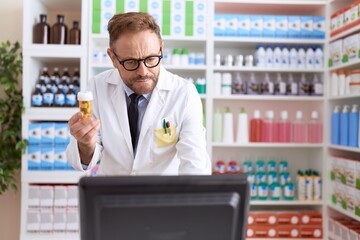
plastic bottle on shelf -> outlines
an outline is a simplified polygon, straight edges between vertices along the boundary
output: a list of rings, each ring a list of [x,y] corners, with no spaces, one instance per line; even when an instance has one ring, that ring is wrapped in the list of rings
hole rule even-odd
[[[59,85],[61,82],[61,76],[59,72],[59,68],[58,67],[54,67],[52,75],[50,76],[50,80],[51,84]]]
[[[40,84],[36,84],[35,87],[34,93],[32,94],[31,99],[31,106],[36,107],[42,107],[43,105],[43,96],[40,89],[41,89],[41,85]]]
[[[305,67],[308,69],[314,69],[315,67],[315,54],[314,50],[312,46],[308,46],[306,52],[306,62]]]
[[[317,47],[316,45],[315,54],[315,65],[314,65],[316,69],[322,69],[324,66],[324,57],[322,48],[319,44]]]
[[[181,50],[180,57],[180,62],[181,66],[187,66],[189,63],[189,57],[188,50],[184,48]]]
[[[57,21],[52,27],[51,31],[52,35],[51,42],[53,44],[67,44],[67,33],[68,29],[65,23],[64,22],[64,15],[57,15]]]
[[[47,84],[51,84],[51,81],[50,76],[48,70],[48,68],[47,67],[43,67],[41,73],[39,77],[39,83],[42,85],[46,86]]]
[[[64,107],[65,103],[65,95],[62,91],[62,87],[64,87],[60,84],[59,83],[57,90],[57,91],[54,96],[54,106],[59,107]]]
[[[351,112],[349,118],[349,146],[352,147],[358,147],[358,143],[359,127],[359,114],[358,105],[354,104],[352,107]]]
[[[246,86],[246,82],[242,79],[240,72],[236,72],[235,78],[232,81],[232,94],[239,94],[241,95],[246,94],[246,90],[247,90]]]
[[[79,68],[75,68],[74,71],[73,75],[71,77],[71,84],[75,85],[74,86],[74,87],[77,86],[79,87],[80,85],[80,73]]]
[[[344,146],[348,146],[349,144],[348,139],[349,141],[349,119],[350,115],[349,110],[350,105],[344,105],[342,109],[342,111],[340,115],[340,145]]]
[[[72,84],[71,83],[71,77],[69,71],[67,67],[65,67],[64,66],[63,71],[61,78],[61,84],[66,85]]]
[[[274,89],[274,94],[277,95],[286,95],[286,83],[282,78],[281,73],[277,73],[276,82],[275,80]]]
[[[248,119],[248,115],[245,111],[245,108],[241,107],[240,111],[238,115],[237,134],[237,143],[244,144],[245,144],[249,143],[249,132]]]
[[[206,94],[206,82],[205,78],[197,78],[196,83],[195,81],[195,86],[199,94]]]
[[[310,86],[306,78],[306,75],[303,73],[302,72],[299,84],[299,95],[304,96],[308,96],[310,93]]]
[[[222,121],[223,123],[223,117],[219,109],[217,108],[215,111],[214,115],[213,132],[213,142],[217,142],[218,143],[222,141],[222,132],[223,126]]]
[[[247,94],[252,95],[256,95],[261,94],[261,86],[260,82],[256,79],[255,74],[256,73],[252,72],[250,74],[249,80],[247,82]]]
[[[322,96],[323,94],[323,85],[322,81],[321,81],[316,73],[315,73],[313,77],[313,80],[310,85],[310,94],[314,96]]]
[[[264,76],[264,79],[261,85],[261,93],[264,95],[273,95],[274,93],[274,83],[275,82],[271,81],[269,73],[266,72]]]
[[[290,60],[289,65],[290,63],[290,68],[297,68],[298,66],[298,52],[295,46],[292,46],[290,49]]]
[[[288,78],[288,80],[286,84],[286,95],[290,95],[295,96],[299,94],[299,87],[298,83],[294,80],[293,75],[292,73],[289,73]]]
[[[213,92],[214,96],[217,97],[221,95],[222,85],[222,74],[219,72],[214,72],[213,77],[214,81],[212,82],[214,82],[213,87],[214,91]]]
[[[172,63],[172,56],[171,49],[167,48],[166,47],[163,51],[163,55],[162,62],[164,65],[171,65]]]
[[[263,126],[264,134],[264,136],[263,141],[269,143],[277,142],[278,140],[278,130],[277,125],[274,119],[274,111],[270,110],[269,109],[266,113],[266,115]]]
[[[269,44],[266,48],[266,62],[265,67],[272,68],[273,66],[274,59],[273,56],[273,50],[271,46]]]
[[[308,131],[307,135],[308,137],[308,142],[311,143],[322,143],[323,141],[323,124],[319,121],[318,116],[318,112],[316,111],[312,111],[311,114],[311,118],[309,122],[308,123],[307,129]]]
[[[250,142],[263,142],[263,130],[264,124],[262,118],[261,120],[260,111],[255,109],[253,117],[250,121]]]
[[[232,87],[232,77],[231,73],[225,72],[226,73],[222,73],[221,88],[221,95],[224,96],[229,96],[231,95]]]
[[[297,143],[304,143],[308,140],[306,138],[307,130],[307,126],[304,120],[303,121],[303,116],[302,111],[297,111],[295,120],[292,123],[292,132],[291,134],[292,138],[292,142]]]
[[[330,79],[331,85],[331,96],[338,96],[339,94],[339,80],[338,75],[336,71],[332,71],[331,74],[331,81]]]
[[[340,106],[338,105],[336,106],[335,106],[333,111],[331,115],[331,144],[338,145],[340,145]]]
[[[46,107],[52,107],[54,102],[54,95],[51,90],[51,84],[47,84],[46,86],[46,90],[44,94],[43,95],[43,106]]]
[[[67,87],[69,87],[69,89],[65,97],[65,106],[70,107],[75,107],[77,103],[77,99],[75,94],[73,90],[73,85],[71,84]]]
[[[280,68],[282,65],[282,53],[281,49],[279,45],[275,45],[275,47],[273,53],[273,67],[276,68]]]
[[[297,67],[303,69],[306,67],[306,53],[303,46],[300,46],[298,49],[298,62]]]
[[[221,66],[221,55],[219,54],[215,54],[214,65],[215,66]]]
[[[346,78],[345,71],[342,69],[338,71],[338,90],[339,96],[341,96],[345,95],[346,87]]]
[[[174,66],[180,66],[180,61],[181,63],[180,57],[180,53],[178,49],[176,48],[172,50],[171,64]]]
[[[289,143],[291,140],[291,124],[289,120],[288,119],[288,112],[286,111],[281,111],[280,119],[278,122],[278,142],[285,143]]]
[[[77,21],[73,21],[73,25],[69,32],[69,44],[81,45],[81,31],[79,27],[79,22]]]
[[[287,46],[285,44],[282,48],[281,61],[281,67],[285,68],[289,68],[290,66],[290,53]]]
[[[263,44],[261,44],[257,46],[256,49],[255,57],[256,67],[259,67],[264,68],[266,65],[266,52]]]
[[[47,15],[45,14],[40,14],[40,22],[36,24],[35,25],[33,29],[33,43],[38,44],[49,44],[50,42],[51,31],[50,28],[49,24],[47,24]]]
[[[226,107],[224,115],[223,128],[223,143],[234,143],[234,137],[233,120],[233,114],[230,108],[228,107]]]

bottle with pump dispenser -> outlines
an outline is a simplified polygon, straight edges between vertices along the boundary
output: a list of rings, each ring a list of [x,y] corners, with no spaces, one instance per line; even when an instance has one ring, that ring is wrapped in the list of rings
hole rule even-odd
[[[350,115],[349,110],[350,106],[348,105],[344,105],[342,109],[342,111],[340,115],[340,145],[344,146],[348,146],[349,144],[349,127]]]
[[[248,115],[245,111],[245,108],[241,107],[240,111],[238,115],[237,134],[237,143],[244,144],[250,143],[249,142],[249,134],[248,119]]]
[[[309,122],[308,123],[307,129],[308,131],[307,135],[308,137],[308,143],[322,143],[323,141],[323,124],[319,121],[318,116],[318,112],[316,111],[312,111],[311,114],[311,118]]]
[[[331,116],[331,144],[338,145],[340,145],[340,106],[336,105],[338,106],[335,106]]]
[[[233,119],[233,114],[230,108],[228,107],[226,107],[223,119],[224,119],[223,124],[223,143],[234,143],[234,138]]]
[[[358,105],[354,104],[352,107],[351,112],[349,118],[349,146],[352,147],[358,147],[358,143],[359,125],[359,114]]]
[[[292,123],[292,142],[297,143],[304,143],[306,142],[307,126],[304,120],[303,121],[303,116],[302,111],[297,111],[296,114],[296,118]]]
[[[291,124],[289,120],[288,119],[288,112],[286,111],[281,111],[280,119],[278,123],[278,131],[279,129],[278,138],[278,142],[285,143],[289,143],[291,139]]]
[[[330,79],[331,85],[331,95],[334,96],[338,96],[339,94],[339,80],[338,75],[336,71],[332,71],[331,74],[331,81]]]
[[[50,37],[51,32],[49,24],[47,22],[47,15],[45,14],[40,14],[40,22],[36,24],[35,25],[33,29],[33,43],[38,44],[49,44],[50,42]]]
[[[250,142],[263,142],[263,120],[261,119],[260,112],[259,110],[255,110],[254,113],[253,117],[250,121]]]

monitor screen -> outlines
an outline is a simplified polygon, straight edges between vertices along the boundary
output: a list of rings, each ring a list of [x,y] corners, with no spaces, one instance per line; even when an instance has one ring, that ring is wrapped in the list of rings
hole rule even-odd
[[[122,176],[84,177],[80,179],[79,186],[80,214],[80,230],[81,240],[199,240],[240,240],[245,239],[246,227],[249,204],[249,194],[250,188],[245,174],[235,175],[189,176]]]

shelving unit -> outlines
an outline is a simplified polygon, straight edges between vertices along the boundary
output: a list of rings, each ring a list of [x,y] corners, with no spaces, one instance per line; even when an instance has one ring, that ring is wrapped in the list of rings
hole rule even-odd
[[[324,89],[328,89],[328,71],[337,69],[329,69],[325,67],[321,69],[237,67],[214,66],[214,57],[216,53],[249,54],[254,54],[256,46],[260,43],[266,44],[297,45],[322,45],[326,56],[328,40],[308,39],[261,38],[241,37],[214,37],[212,25],[215,13],[235,13],[280,15],[285,12],[289,15],[316,15],[329,16],[327,10],[329,3],[325,0],[294,0],[290,1],[276,0],[209,0],[207,4],[208,25],[206,37],[180,37],[164,36],[165,48],[186,48],[196,51],[204,52],[206,57],[205,65],[180,66],[164,65],[169,71],[184,77],[205,77],[207,81],[207,93],[201,95],[205,113],[207,133],[207,148],[214,165],[218,158],[230,159],[234,157],[239,163],[250,159],[254,164],[257,159],[267,160],[271,157],[288,160],[291,176],[294,178],[298,169],[304,170],[310,168],[317,170],[322,174],[324,182],[328,172],[325,162],[330,150],[339,151],[355,151],[344,148],[328,145],[325,140],[328,137],[324,134],[324,143],[318,144],[292,144],[269,143],[229,144],[213,142],[213,115],[216,108],[223,109],[228,106],[234,110],[234,122],[237,122],[237,111],[240,106],[245,107],[250,119],[255,109],[263,112],[271,108],[278,117],[281,110],[288,110],[290,120],[294,120],[296,110],[303,110],[305,120],[309,118],[310,110],[315,110],[319,112],[324,124],[324,133],[328,128],[327,120],[329,115],[328,106],[339,100],[356,100],[359,96],[329,98],[326,94],[322,96],[280,96],[246,95],[214,96],[213,79],[214,72],[248,73],[253,71],[257,74],[269,73],[320,74],[324,84]],[[78,109],[76,108],[35,108],[30,105],[31,93],[41,67],[46,65],[50,68],[58,64],[64,64],[79,67],[81,72],[81,89],[85,89],[88,80],[93,76],[107,69],[112,68],[111,61],[94,61],[92,57],[95,51],[105,53],[108,46],[108,36],[104,34],[95,34],[91,32],[92,14],[92,1],[82,0],[66,0],[60,1],[40,0],[24,0],[24,45],[23,52],[24,58],[23,77],[24,100],[26,111],[23,117],[23,138],[28,139],[27,129],[30,123],[45,121],[61,121],[66,122]],[[48,18],[48,22],[54,22],[56,13],[66,13],[67,26],[71,26],[70,20],[81,19],[82,43],[78,46],[37,45],[31,43],[32,29],[35,20],[40,13],[46,13],[54,17]],[[77,172],[45,171],[27,171],[27,158],[23,155],[22,164],[21,239],[79,239],[77,234],[32,235],[26,233],[26,202],[30,184],[66,184],[77,183],[82,174]],[[318,210],[326,214],[328,204],[324,201],[264,201],[256,200],[251,202],[251,211],[264,208],[276,210],[299,209],[309,209]],[[323,196],[327,197],[326,188],[323,189]],[[325,216],[323,228],[326,237]],[[353,64],[341,67],[353,68]],[[329,99],[331,104],[326,104]]]

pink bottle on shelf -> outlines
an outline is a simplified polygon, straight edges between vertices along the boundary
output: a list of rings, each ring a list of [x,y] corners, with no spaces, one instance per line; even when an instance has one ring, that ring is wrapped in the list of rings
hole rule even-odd
[[[274,112],[271,110],[270,110],[266,112],[266,114],[264,122],[264,142],[272,143],[278,141],[278,129],[277,124],[274,119]]]
[[[308,143],[322,143],[323,141],[323,124],[319,121],[318,116],[318,112],[316,111],[312,111],[310,120],[308,123],[307,127],[308,139]]]
[[[307,125],[303,119],[302,116],[302,111],[297,111],[296,114],[296,119],[293,121],[292,126],[292,134],[291,132],[292,138],[292,142],[297,143],[306,143]]]
[[[289,120],[288,119],[288,112],[286,111],[281,111],[281,114],[280,119],[277,125],[278,125],[278,142],[283,143],[289,143],[291,140],[291,124]]]

